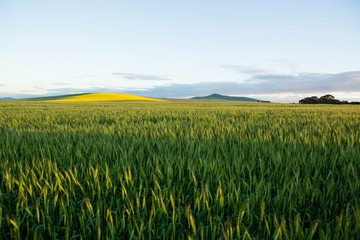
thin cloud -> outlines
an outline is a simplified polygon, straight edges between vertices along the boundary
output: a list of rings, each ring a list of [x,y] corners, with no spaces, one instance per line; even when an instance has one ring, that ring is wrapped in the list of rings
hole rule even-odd
[[[296,75],[276,74],[264,74],[254,75],[246,81],[255,80],[259,80],[258,88],[258,92],[274,93],[289,92],[303,93],[314,92],[326,92],[331,91],[333,92],[360,91],[360,71],[354,71],[350,72],[346,72],[333,74],[319,73],[300,73]]]
[[[63,87],[65,88],[55,88],[49,89],[47,90],[48,94],[53,95],[73,94],[81,93],[100,92],[111,92],[121,90],[121,89],[114,88],[108,87],[96,87],[78,88],[73,88],[69,87],[67,88]]]
[[[130,73],[116,72],[111,74],[118,76],[119,76],[125,79],[130,80],[137,80],[154,81],[165,81],[172,80],[167,77],[159,75],[154,75],[135,73]]]
[[[283,66],[287,67],[292,71],[290,72],[296,73],[300,71],[300,67],[301,67],[299,63],[297,61],[285,59],[271,59],[273,60],[268,60],[269,62],[276,63]]]
[[[221,65],[221,67],[226,69],[234,71],[241,74],[248,75],[266,74],[273,72],[272,70],[258,67],[256,66],[235,65]]]
[[[79,75],[73,77],[77,78],[92,78],[97,77],[95,75],[87,74],[83,75]]]
[[[73,84],[71,83],[54,83],[51,85],[60,86],[70,86]]]

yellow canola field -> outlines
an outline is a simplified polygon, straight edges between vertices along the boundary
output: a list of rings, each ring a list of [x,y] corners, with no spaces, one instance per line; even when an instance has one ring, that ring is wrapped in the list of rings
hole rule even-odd
[[[88,94],[80,95],[77,96],[65,97],[61,99],[53,100],[49,100],[49,102],[88,102],[109,101],[165,101],[165,100],[146,97],[139,96],[131,94],[110,93],[92,93]]]

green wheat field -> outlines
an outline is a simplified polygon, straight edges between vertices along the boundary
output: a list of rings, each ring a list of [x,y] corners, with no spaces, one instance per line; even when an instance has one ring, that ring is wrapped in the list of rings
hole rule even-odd
[[[186,101],[159,102],[58,103],[22,101],[1,101],[0,106],[0,239],[354,239],[360,239],[360,106],[306,105]]]

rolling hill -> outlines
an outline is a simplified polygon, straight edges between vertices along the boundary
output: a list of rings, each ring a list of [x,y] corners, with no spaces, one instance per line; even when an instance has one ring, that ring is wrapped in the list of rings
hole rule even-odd
[[[140,96],[130,94],[114,93],[101,92],[97,93],[89,93],[77,94],[67,95],[57,96],[45,97],[26,99],[29,100],[37,101],[58,102],[88,102],[109,101],[164,101],[166,100],[159,99]]]
[[[1,101],[10,100],[15,100],[15,98],[7,97],[3,97],[5,98],[0,98]]]
[[[215,93],[210,95],[201,97],[194,97],[190,99],[205,100],[218,100],[235,101],[253,102],[263,102],[262,100],[254,99],[255,98],[241,97],[229,96],[217,94]]]

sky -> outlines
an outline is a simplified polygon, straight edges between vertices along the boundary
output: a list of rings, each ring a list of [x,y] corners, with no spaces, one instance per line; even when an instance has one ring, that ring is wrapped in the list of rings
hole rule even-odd
[[[341,100],[360,101],[360,1],[356,0],[252,0],[162,1],[158,0],[150,1],[116,1],[72,0],[50,1],[0,0],[0,97],[25,97],[92,92],[111,92],[130,93],[154,97],[185,98],[216,93],[237,96],[245,96],[280,102],[296,102],[305,96],[332,94]]]

